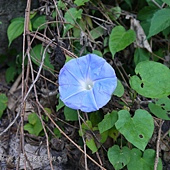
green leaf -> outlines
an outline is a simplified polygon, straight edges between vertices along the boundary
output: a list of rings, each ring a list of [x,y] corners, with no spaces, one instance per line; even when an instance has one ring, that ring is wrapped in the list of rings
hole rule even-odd
[[[128,170],[153,170],[154,168],[155,155],[155,151],[151,149],[148,149],[144,151],[143,156],[141,151],[135,148],[131,150],[131,154],[130,161],[127,166]],[[162,170],[162,163],[160,159],[159,160],[159,161],[158,165],[157,170]]]
[[[78,6],[82,6],[83,5],[90,0],[75,0],[74,3],[75,4]]]
[[[170,1],[168,0],[161,0],[164,2],[168,5],[170,6]]]
[[[124,93],[124,88],[120,80],[117,81],[117,86],[113,94],[119,97],[122,97]]]
[[[149,34],[147,38],[151,37],[152,36],[157,34],[165,29],[170,26],[170,16],[169,18],[170,13],[170,9],[166,8],[164,9],[162,9],[156,12],[155,13],[152,18],[151,23],[150,29],[149,30]]]
[[[112,20],[117,20],[120,16],[121,12],[121,8],[119,6],[115,6],[117,7],[108,8],[106,12],[106,13],[110,18]]]
[[[66,59],[65,63],[66,63],[72,59],[73,59],[73,58],[67,55],[66,54]]]
[[[46,16],[42,15],[44,16],[39,16],[34,20],[32,24],[34,29],[38,29],[38,27],[40,31],[41,30],[45,28],[46,26],[45,22],[46,24]],[[43,24],[44,24],[44,25],[43,26]]]
[[[118,117],[118,115],[116,111],[112,111],[112,112],[105,115],[103,120],[98,124],[98,126],[100,133],[102,133],[110,129],[114,126],[116,121],[117,121]]]
[[[63,102],[59,99],[59,103],[56,107],[56,111],[60,110],[61,108],[65,106]]]
[[[6,82],[9,83],[12,81],[14,81],[14,79],[17,73],[16,67],[14,65],[10,66],[6,71],[5,74]]]
[[[125,0],[125,1],[130,8],[132,8],[132,0]]]
[[[54,128],[54,134],[59,138],[62,136],[60,130],[58,128]]]
[[[113,137],[114,141],[116,141],[119,135],[119,131],[117,130],[115,126],[113,127],[112,128],[108,130],[108,134],[112,139]]]
[[[146,35],[150,34],[149,33],[149,29],[151,24],[151,20],[155,12],[159,10],[157,7],[153,6],[145,6],[144,8],[139,11],[137,19],[141,21],[141,25],[143,28]]]
[[[66,33],[69,29],[73,28],[77,19],[81,19],[82,13],[82,9],[77,10],[76,8],[71,8],[68,10],[67,11],[64,16],[64,17],[67,23],[68,21],[68,24],[66,24],[63,35],[64,37]]]
[[[104,29],[101,27],[99,26],[90,31],[90,34],[91,36],[94,40],[100,37],[104,34]]]
[[[2,117],[3,113],[7,106],[8,99],[5,94],[1,93],[0,94],[0,119]]]
[[[115,53],[124,49],[128,46],[135,41],[136,37],[135,32],[132,30],[130,30],[126,31],[124,27],[120,26],[117,26],[113,28],[109,39],[109,47],[112,54],[112,57],[114,57]]]
[[[162,98],[156,101],[154,105],[154,103],[149,103],[149,108],[153,114],[159,118],[166,120],[170,120],[170,99],[167,97],[163,97],[165,98]]]
[[[139,48],[136,48],[134,56],[134,62],[136,66],[139,62],[145,61],[148,61],[150,57],[150,54],[147,50]]]
[[[93,50],[92,53],[97,55],[101,57],[103,56],[102,52],[97,50]]]
[[[137,75],[131,77],[130,80],[130,84],[133,89],[138,93],[146,97],[153,98],[161,98],[170,95],[170,72],[169,68],[162,64],[157,62],[149,61],[143,61],[138,64],[135,69],[135,72]]]
[[[28,122],[30,122],[25,125],[24,126],[24,130],[28,131],[29,133],[34,135],[38,136],[43,129],[42,124],[39,118],[36,113],[32,113],[28,115]]]
[[[70,108],[66,106],[64,107],[64,111],[65,119],[68,121],[77,121],[78,120],[78,116],[77,111]]]
[[[144,151],[145,148],[147,144],[153,133],[154,128],[154,124],[152,116],[146,111],[144,110],[138,109],[138,111],[137,109],[133,118],[131,118],[130,113],[126,110],[122,110],[118,112],[118,116],[119,116],[118,120],[115,124],[116,127],[119,132],[124,135],[125,138],[135,146],[141,150]]]
[[[79,134],[81,136],[85,134],[86,130],[92,130],[93,126],[92,126],[92,122],[88,120],[85,123],[82,123],[81,128],[82,128],[82,132],[81,132],[81,130],[79,130]],[[84,133],[82,134],[82,133]]]
[[[42,62],[42,58],[44,51],[44,47],[43,49],[42,44],[39,44],[37,45],[31,49],[31,53],[30,51],[32,61],[37,65],[40,66],[41,60]],[[44,62],[44,66],[43,68],[47,70],[48,70],[50,67],[53,71],[54,67],[50,62],[49,55],[46,51],[45,56]]]
[[[60,9],[64,10],[66,8],[66,4],[63,2],[61,1],[63,0],[59,0],[57,4],[57,7]]]
[[[86,144],[88,147],[92,152],[93,153],[95,153],[98,149],[96,145],[93,137],[91,135],[91,138],[87,139],[86,140]]]
[[[103,113],[99,110],[91,113],[90,114],[90,120],[92,124],[93,127],[97,126],[99,122],[101,122],[103,119]]]
[[[107,155],[108,155],[109,160],[113,166],[114,166],[115,170],[117,170],[121,169],[129,163],[130,159],[130,149],[128,147],[124,147],[121,149],[120,150],[119,146],[115,145],[113,147],[109,148]]]
[[[7,33],[8,38],[9,42],[9,45],[7,46],[10,46],[13,40],[20,36],[23,32],[24,30],[24,18],[20,18],[22,17],[18,18],[15,18],[15,19],[11,21],[10,25],[8,26]]]

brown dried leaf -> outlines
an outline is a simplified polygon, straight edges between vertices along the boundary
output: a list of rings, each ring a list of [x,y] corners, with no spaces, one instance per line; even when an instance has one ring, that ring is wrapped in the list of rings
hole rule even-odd
[[[141,26],[139,21],[132,17],[131,18],[131,29],[135,31],[136,33],[136,42],[134,43],[135,47],[145,48],[150,52],[152,53],[152,50],[150,44],[149,45],[147,38],[146,40],[146,36],[142,27]]]

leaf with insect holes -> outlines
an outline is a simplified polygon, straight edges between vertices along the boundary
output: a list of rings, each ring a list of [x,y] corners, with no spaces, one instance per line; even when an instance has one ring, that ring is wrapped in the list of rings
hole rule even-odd
[[[124,136],[128,141],[141,150],[144,151],[145,148],[147,144],[153,133],[154,128],[154,124],[152,116],[146,111],[145,110],[137,109],[134,116],[132,119],[130,113],[126,110],[122,110],[118,112],[118,120],[115,124],[116,127],[119,132],[124,135]]]
[[[135,75],[130,78],[130,84],[132,88],[133,89],[138,93],[143,96],[151,98],[161,98],[170,95],[170,72],[169,68],[162,64],[157,62],[151,61],[143,61],[136,65],[135,71],[136,75]]]
[[[121,169],[129,163],[130,159],[130,149],[127,147],[126,146],[120,149],[118,145],[114,145],[113,147],[109,148],[108,153],[107,152],[109,160],[113,166],[114,166],[115,170],[117,170]]]

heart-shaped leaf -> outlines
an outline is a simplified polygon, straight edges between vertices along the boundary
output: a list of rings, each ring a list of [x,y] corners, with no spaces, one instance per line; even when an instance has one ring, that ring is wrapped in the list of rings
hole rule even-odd
[[[9,46],[11,45],[12,41],[22,34],[24,30],[24,18],[20,17],[18,18],[16,18],[12,20],[10,25],[9,26],[7,30],[7,33],[9,41]]]
[[[112,54],[112,57],[114,57],[115,53],[122,50],[132,43],[133,42],[135,41],[136,37],[135,32],[132,30],[130,30],[126,31],[124,27],[120,26],[117,26],[113,28],[109,39],[109,47]]]
[[[147,144],[153,133],[154,128],[154,124],[152,116],[146,111],[145,110],[137,109],[134,116],[132,119],[130,113],[126,110],[122,110],[118,112],[118,120],[115,124],[116,127],[119,132],[124,135],[125,138],[135,146],[143,151],[145,148]]]
[[[170,95],[170,72],[169,68],[162,64],[157,62],[149,61],[143,61],[138,64],[135,69],[135,72],[137,75],[131,77],[130,79],[130,83],[131,87],[141,95],[151,98],[161,98]]]
[[[130,160],[130,154],[131,156],[130,149],[128,147],[124,147],[121,149],[120,150],[119,146],[115,145],[113,147],[109,148],[108,153],[107,152],[109,160],[114,167],[115,169],[116,170],[122,169],[123,167],[127,165]]]
[[[154,168],[155,152],[154,150],[150,149],[145,150],[143,154],[143,156],[141,151],[135,148],[131,150],[130,162],[129,162],[127,166],[128,170],[153,170]],[[157,170],[162,170],[162,163],[160,159],[159,158],[159,162],[158,165]]]

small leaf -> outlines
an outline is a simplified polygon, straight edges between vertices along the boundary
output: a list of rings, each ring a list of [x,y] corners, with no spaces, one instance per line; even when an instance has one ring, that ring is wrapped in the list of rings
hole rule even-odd
[[[56,107],[56,111],[60,110],[61,108],[65,106],[63,102],[59,99],[59,103]]]
[[[8,28],[7,31],[8,38],[9,42],[9,46],[11,45],[12,41],[18,37],[23,33],[24,29],[24,18],[15,18],[15,19],[11,21],[11,23]]]
[[[14,81],[14,79],[17,73],[16,67],[12,65],[13,66],[11,66],[6,70],[5,74],[6,82],[9,83],[12,81]]]
[[[103,120],[98,124],[98,126],[100,133],[102,133],[110,129],[114,126],[116,121],[117,121],[118,117],[118,115],[116,111],[112,111],[112,112],[105,115]]]
[[[91,121],[87,120],[86,122],[81,125],[82,131],[82,133],[80,129],[79,131],[79,134],[81,137],[83,132],[83,136],[85,134],[86,130],[92,130],[92,125]]]
[[[7,106],[8,99],[5,94],[1,93],[0,94],[0,119],[2,117],[3,113]]]
[[[109,160],[113,166],[114,166],[115,170],[117,170],[121,169],[129,163],[130,159],[130,154],[131,156],[130,149],[127,147],[126,146],[121,149],[120,149],[118,145],[114,145],[113,147],[109,148],[107,155],[108,155]]]
[[[121,8],[118,6],[110,8],[107,8],[109,9],[105,12],[107,13],[111,20],[117,20],[120,16],[121,12]]]
[[[155,155],[155,151],[151,149],[148,149],[144,151],[143,156],[141,151],[135,148],[131,150],[130,162],[129,162],[127,166],[128,170],[153,170],[154,168]],[[159,161],[158,165],[157,170],[162,170],[162,163],[160,158]]]
[[[161,98],[170,95],[170,72],[169,68],[162,64],[157,62],[149,61],[143,61],[138,64],[135,69],[135,72],[137,75],[131,77],[130,80],[130,84],[133,89],[138,93],[146,97],[153,98]]]
[[[28,115],[28,121],[30,122],[25,125],[24,126],[24,130],[26,130],[31,134],[38,136],[43,129],[42,124],[39,118],[36,113],[32,113]]]
[[[95,28],[90,31],[90,34],[91,36],[94,40],[100,37],[104,34],[104,29],[101,27],[99,26]]]
[[[121,82],[120,81],[119,79],[117,85],[117,86],[113,94],[119,97],[123,96],[124,92],[124,88]]]
[[[118,112],[118,116],[119,116],[118,120],[115,124],[116,127],[119,132],[124,135],[125,138],[135,146],[141,150],[144,151],[145,148],[147,144],[153,133],[154,128],[154,124],[152,116],[146,111],[144,110],[138,109],[138,111],[137,109],[133,118],[131,118],[130,113],[126,110],[122,110]]]
[[[154,105],[154,103],[149,103],[149,108],[153,114],[159,118],[166,120],[170,120],[170,99],[167,97],[163,97],[165,98],[162,98],[156,101]]]
[[[67,11],[64,16],[65,19],[68,24],[66,24],[63,35],[64,36],[68,30],[74,27],[75,23],[75,22],[77,19],[81,19],[82,13],[82,9],[77,10],[76,8],[71,8],[68,10]]]
[[[86,139],[86,144],[88,147],[92,152],[93,153],[95,153],[98,149],[96,145],[93,137],[89,139]]]
[[[83,5],[90,0],[75,0],[74,3],[75,4],[78,6],[82,6]]]
[[[152,36],[157,34],[165,29],[170,26],[170,19],[169,14],[170,16],[170,9],[168,8],[164,8],[166,9],[161,9],[154,14],[151,21],[151,25],[149,30],[149,34],[147,38],[151,37]]]
[[[38,16],[33,22],[32,24],[34,29],[38,29],[38,27],[40,31],[41,30],[45,28],[46,26],[45,22],[46,24],[46,16]]]
[[[130,30],[126,31],[124,27],[120,26],[117,26],[113,28],[109,39],[109,47],[112,54],[112,57],[114,57],[115,53],[124,49],[128,46],[135,41],[136,38],[135,33],[133,30]]]
[[[78,120],[78,116],[77,111],[70,108],[66,106],[64,107],[64,111],[65,119],[68,121],[77,121]]]
[[[54,128],[54,134],[59,138],[62,136],[61,133],[58,128]]]
[[[41,60],[42,62],[42,58],[44,51],[44,49],[41,44],[36,45],[32,50],[31,48],[31,53],[30,51],[32,61],[37,65],[40,66]],[[50,67],[53,71],[54,67],[50,62],[49,55],[46,51],[45,56],[44,62],[44,66],[43,68],[47,70],[48,70]]]

